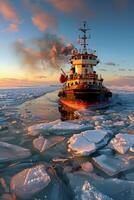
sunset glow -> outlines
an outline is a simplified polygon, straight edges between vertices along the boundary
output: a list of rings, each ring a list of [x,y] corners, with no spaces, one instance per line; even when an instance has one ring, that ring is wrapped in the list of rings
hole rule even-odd
[[[131,0],[113,0],[109,1],[105,0],[100,1],[76,0],[73,1],[69,0],[42,0],[38,1],[34,0],[0,0],[0,30],[1,34],[0,41],[1,46],[0,55],[0,87],[7,87],[37,85],[41,85],[47,83],[58,83],[60,72],[60,67],[67,69],[68,64],[66,56],[72,48],[76,47],[80,49],[77,40],[79,34],[78,30],[83,20],[86,20],[90,28],[91,39],[89,41],[89,49],[95,49],[100,60],[100,64],[95,67],[95,70],[102,75],[106,83],[113,85],[115,79],[119,84],[131,85],[134,74],[134,59],[132,54],[134,41],[134,26],[133,15],[134,2]],[[68,46],[73,44],[74,46]],[[124,77],[124,83],[122,80]]]

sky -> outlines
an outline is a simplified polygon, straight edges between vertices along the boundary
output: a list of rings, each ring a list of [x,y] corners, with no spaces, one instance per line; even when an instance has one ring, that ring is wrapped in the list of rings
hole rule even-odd
[[[63,67],[64,69],[69,70],[69,66],[66,57],[68,49],[70,49],[74,46],[79,49],[81,49],[77,42],[77,39],[79,35],[79,27],[81,27],[83,21],[87,21],[88,27],[91,28],[90,33],[91,37],[89,41],[88,49],[95,49],[100,60],[100,64],[95,67],[95,70],[104,77],[105,81],[110,84],[125,85],[134,86],[134,38],[134,0],[52,0],[0,0],[0,82],[0,87],[16,86],[37,85],[48,83],[58,82],[60,73],[59,65]],[[61,54],[61,50],[65,49],[64,54]]]

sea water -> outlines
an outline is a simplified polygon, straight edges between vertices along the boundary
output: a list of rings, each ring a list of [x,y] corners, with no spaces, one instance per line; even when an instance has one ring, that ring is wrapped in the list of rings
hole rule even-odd
[[[110,142],[118,133],[134,135],[134,91],[117,90],[113,92],[113,97],[109,107],[101,109],[92,109],[76,110],[70,109],[63,105],[60,105],[58,99],[58,86],[53,85],[44,87],[32,88],[0,89],[0,94],[0,199],[24,199],[43,200],[48,199],[52,200],[75,199],[112,199],[119,200],[126,199],[130,200],[134,199],[134,154],[132,149],[125,154],[121,155],[111,146]],[[68,143],[73,135],[81,134],[84,130],[97,130],[96,134],[101,130],[107,131],[108,135],[106,142],[94,143],[89,136],[88,140],[89,144],[94,144],[94,151],[89,156],[76,156],[75,153],[68,151]],[[31,130],[29,127],[35,127]],[[36,134],[32,133],[36,130]],[[97,138],[94,139],[97,142]]]

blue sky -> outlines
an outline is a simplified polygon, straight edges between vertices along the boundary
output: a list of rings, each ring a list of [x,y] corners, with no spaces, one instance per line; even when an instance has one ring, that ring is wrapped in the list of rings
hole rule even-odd
[[[132,0],[73,0],[75,1],[67,0],[0,0],[0,43],[1,47],[0,54],[0,77],[1,79],[5,78],[28,79],[32,80],[31,72],[27,70],[22,60],[16,52],[14,48],[14,44],[16,41],[20,41],[25,44],[28,48],[32,48],[33,40],[40,38],[47,32],[56,34],[58,37],[62,37],[66,44],[71,43],[77,46],[76,41],[79,33],[78,29],[81,25],[83,20],[86,20],[91,30],[90,32],[91,36],[89,43],[89,47],[97,50],[98,57],[100,58],[101,62],[96,69],[98,72],[103,74],[106,80],[110,80],[124,76],[134,76],[134,59],[133,55],[134,49],[134,1]],[[46,74],[46,81],[49,81],[49,67],[46,71],[36,71],[37,75]],[[53,80],[57,80],[57,71],[55,76],[53,73]]]

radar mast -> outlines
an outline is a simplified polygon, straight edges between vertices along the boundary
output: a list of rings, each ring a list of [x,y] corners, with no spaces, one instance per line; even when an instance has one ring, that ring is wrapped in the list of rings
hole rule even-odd
[[[88,47],[87,39],[91,38],[89,37],[91,36],[87,37],[87,31],[91,29],[87,28],[87,24],[86,21],[83,21],[83,28],[82,26],[79,30],[84,34],[81,36],[79,36],[80,41],[80,45],[83,47],[82,51],[83,53],[87,53],[87,45]]]

